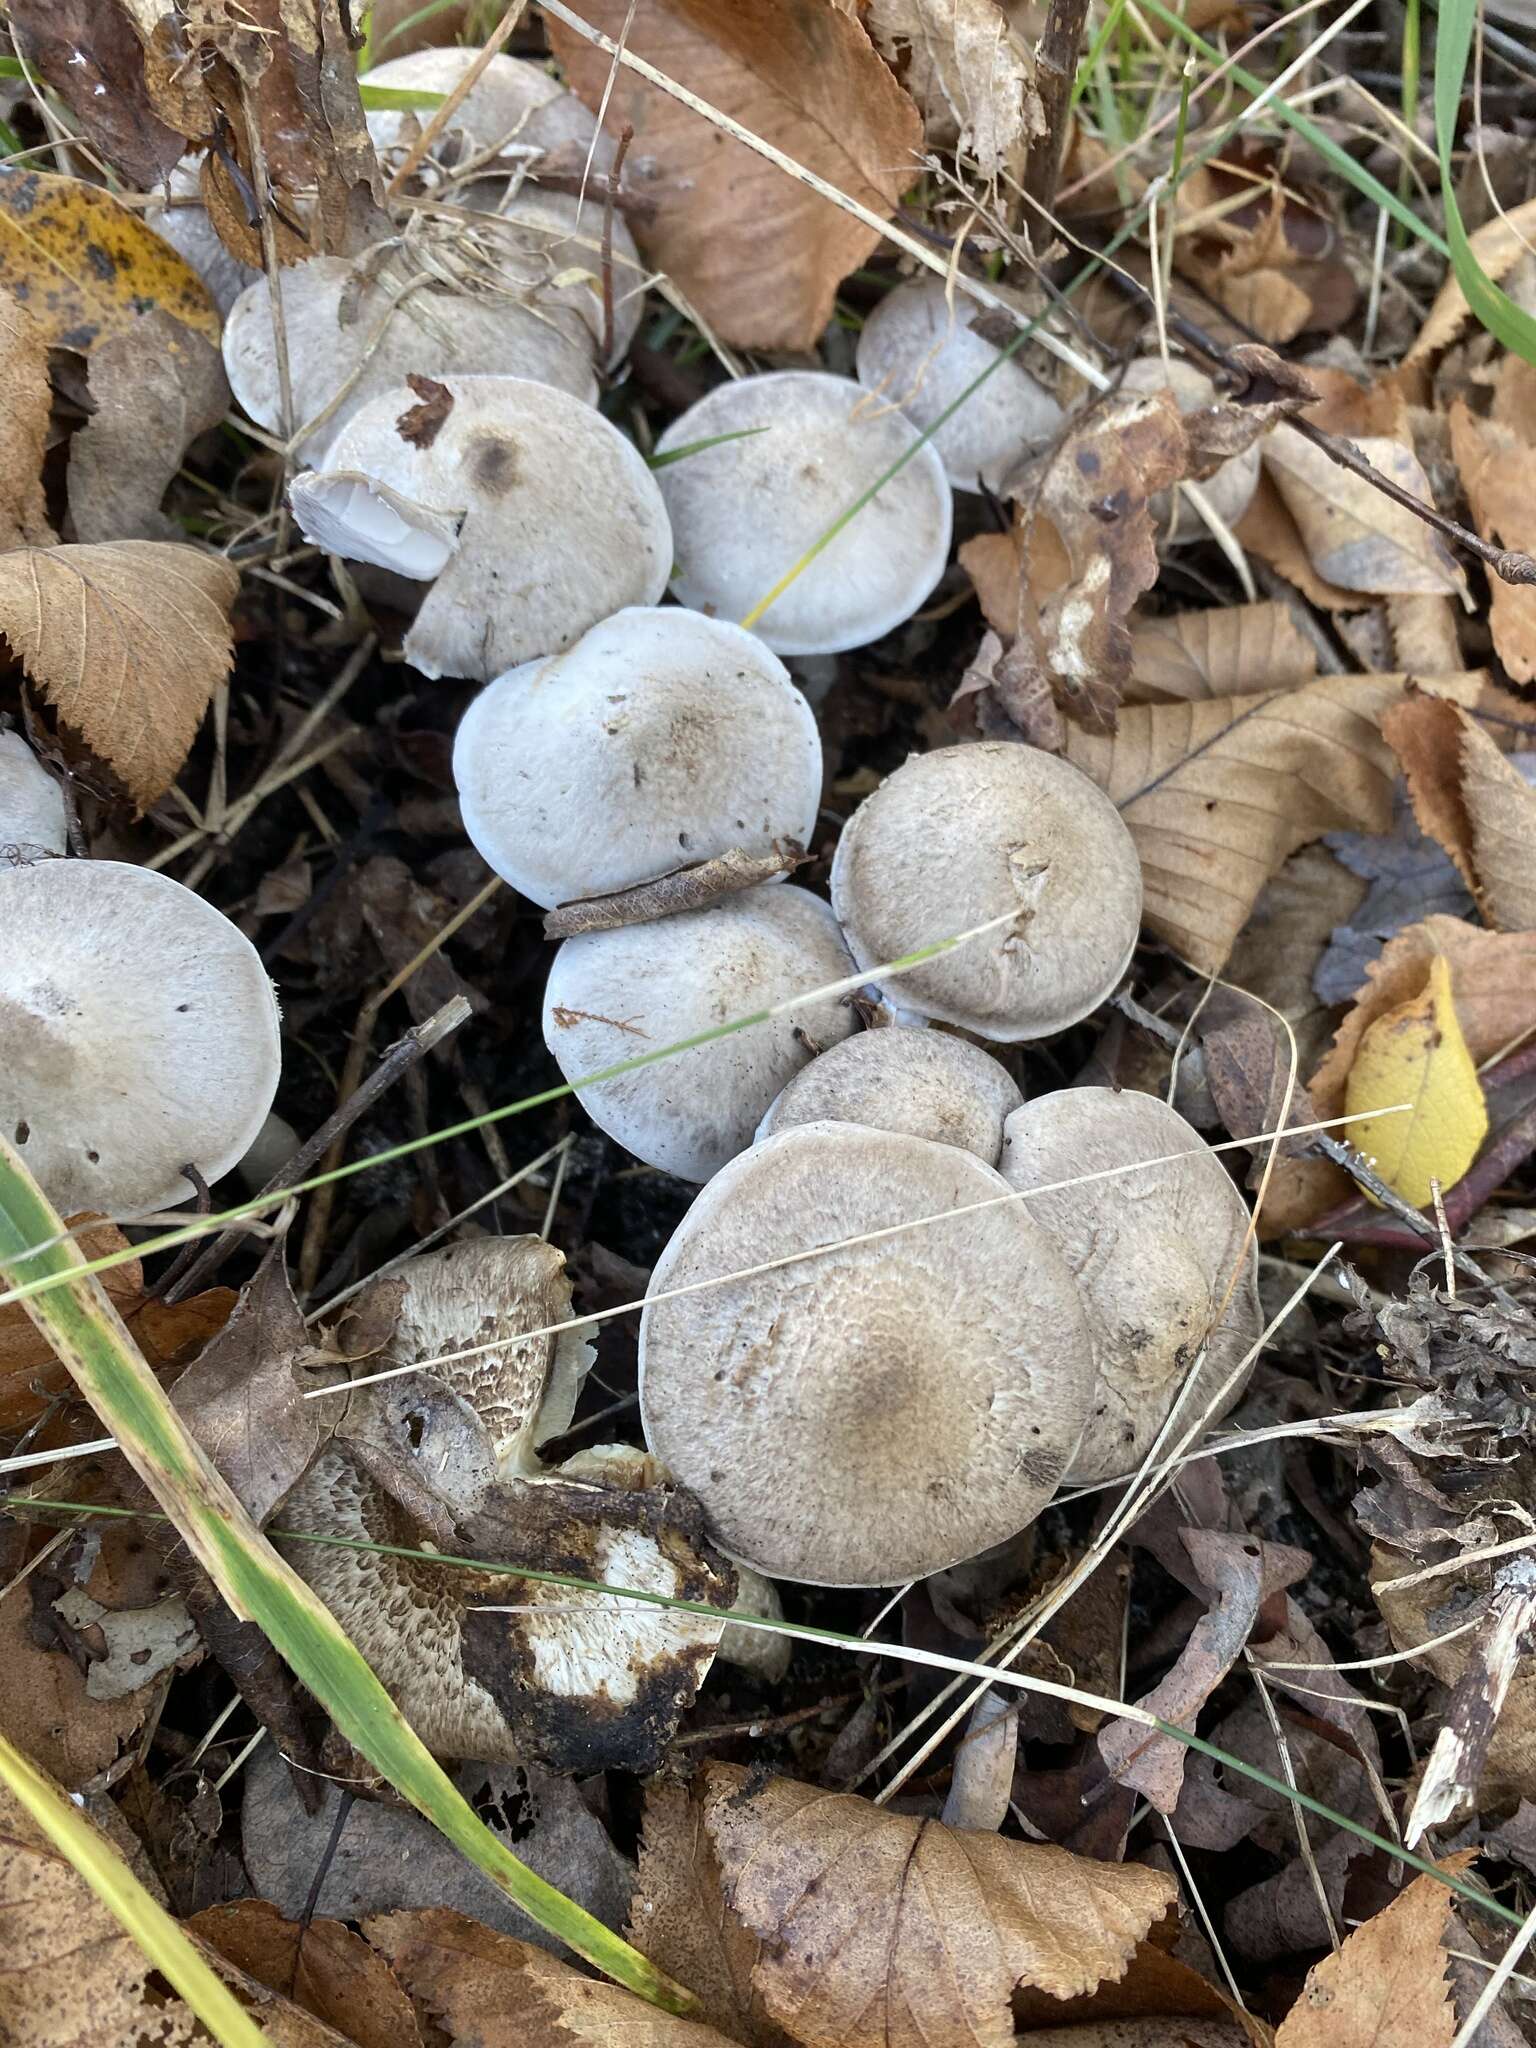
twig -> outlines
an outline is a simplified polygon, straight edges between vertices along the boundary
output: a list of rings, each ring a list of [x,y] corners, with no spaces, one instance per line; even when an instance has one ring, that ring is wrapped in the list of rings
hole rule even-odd
[[[601,243],[601,279],[603,314],[603,331],[601,365],[605,370],[611,365],[614,348],[613,223],[616,198],[624,159],[634,134],[633,125],[626,123],[620,132],[611,169],[606,182]]]
[[[386,1051],[371,1075],[344,1100],[327,1120],[264,1185],[259,1194],[264,1196],[305,1177],[311,1167],[402,1074],[469,1018],[472,1010],[466,998],[456,995],[423,1023],[411,1029]],[[241,1232],[227,1230],[214,1239],[166,1294],[173,1303],[211,1275]]]
[[[1047,215],[1054,203],[1070,113],[1070,98],[1089,0],[1051,0],[1047,21],[1036,51],[1037,82],[1045,120],[1045,133],[1030,149],[1024,180],[1025,194]]]
[[[386,191],[386,199],[396,197],[497,53],[502,49],[521,19],[526,0],[512,0],[498,25],[455,85],[436,109],[392,177]]]

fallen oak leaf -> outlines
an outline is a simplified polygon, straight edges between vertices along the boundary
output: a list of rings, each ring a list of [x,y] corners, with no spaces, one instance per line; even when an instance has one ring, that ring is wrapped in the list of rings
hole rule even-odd
[[[1458,707],[1443,699],[1430,696],[1410,687],[1404,698],[1382,717],[1382,733],[1401,764],[1415,819],[1421,831],[1439,843],[1476,900],[1479,890],[1472,851],[1472,828],[1460,775],[1459,752],[1460,727]]]
[[[1246,552],[1259,558],[1311,602],[1327,612],[1350,612],[1379,601],[1339,586],[1316,573],[1299,528],[1273,480],[1261,467],[1260,480],[1247,509],[1232,530]]]
[[[1275,2048],[1449,2048],[1457,2026],[1445,1973],[1448,1959],[1441,1944],[1450,1908],[1450,1895],[1436,1878],[1419,1876],[1383,1910],[1349,1933],[1340,1949],[1310,1970],[1301,1994],[1276,2031]],[[1444,1860],[1440,1868],[1457,1875],[1476,1859],[1476,1851],[1462,1851]]]
[[[0,555],[0,629],[36,689],[121,781],[141,813],[161,795],[180,771],[215,688],[228,675],[234,655],[229,615],[240,581],[232,564],[193,548],[167,543],[127,540],[108,544],[17,549]]]
[[[780,1778],[752,1792],[746,1770],[712,1762],[702,1774],[704,1821],[724,1873],[729,1906],[765,1946],[752,1975],[771,2016],[807,2048],[884,2048],[892,2039],[962,2040],[979,2048],[1001,2048],[1014,2037],[1009,1998],[1023,1984],[1067,2000],[1123,1974],[1139,1941],[1177,1896],[1173,1880],[1144,1866],[1101,1863],[1046,1845],[962,1831]]]
[[[1353,1119],[1348,1136],[1391,1189],[1416,1207],[1427,1206],[1437,1183],[1443,1192],[1456,1184],[1470,1166],[1489,1127],[1483,1089],[1456,1015],[1449,964],[1438,955],[1431,963],[1427,986],[1415,997],[1377,1018],[1363,1034],[1345,1086],[1345,1111]],[[1408,1114],[1383,1113],[1406,1102],[1413,1106]]]

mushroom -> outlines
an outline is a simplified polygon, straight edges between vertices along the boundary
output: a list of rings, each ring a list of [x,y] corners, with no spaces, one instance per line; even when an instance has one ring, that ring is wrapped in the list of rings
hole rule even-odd
[[[1218,402],[1214,382],[1184,358],[1147,356],[1132,362],[1123,375],[1122,390],[1144,395],[1170,389],[1181,413],[1194,413]],[[1232,526],[1243,517],[1258,485],[1262,454],[1257,443],[1225,461],[1215,473],[1197,486],[1223,524]],[[1157,493],[1150,502],[1154,520],[1172,542],[1203,538],[1209,529],[1179,489]]]
[[[142,215],[146,226],[174,249],[201,279],[222,316],[226,319],[237,298],[263,273],[240,261],[223,244],[201,199],[202,154],[190,154],[173,165],[166,179],[168,204],[147,207]]]
[[[1092,1338],[1096,1380],[1088,1423],[1066,1478],[1081,1484],[1123,1475],[1139,1466],[1178,1398],[1178,1431],[1219,1418],[1236,1400],[1248,1373],[1233,1377],[1263,1328],[1257,1289],[1257,1253],[1248,1209],[1219,1159],[1186,1121],[1156,1095],[1086,1086],[1050,1093],[1030,1101],[1007,1118],[1001,1171],[1035,1221],[1051,1236],[1077,1278]],[[1136,1165],[1137,1161],[1162,1162],[1060,1188],[1050,1184]],[[1203,1345],[1206,1359],[1189,1380]]]
[[[672,553],[667,517],[657,485],[636,448],[592,408],[566,393],[516,377],[444,377],[427,427],[416,394],[404,386],[382,394],[357,412],[329,450],[326,470],[295,479],[289,496],[305,537],[341,555],[419,577],[442,565],[404,641],[405,656],[422,674],[488,680],[511,667],[569,646],[594,623],[629,605],[653,605],[662,594]],[[380,537],[386,517],[399,526]]]
[[[894,1026],[863,1031],[830,1048],[795,1075],[773,1103],[758,1129],[758,1140],[809,1122],[831,1121],[856,1124],[955,1145],[996,1167],[1002,1149],[1004,1118],[1024,1101],[1018,1086],[998,1061],[971,1043],[938,1030]]]
[[[574,1081],[848,977],[853,968],[832,913],[822,901],[796,885],[764,883],[703,910],[681,913],[652,923],[584,934],[563,941],[550,970],[543,1015],[545,1040],[566,1078]],[[577,1098],[596,1124],[645,1163],[686,1180],[705,1181],[748,1145],[768,1106],[794,1073],[819,1050],[847,1036],[856,1020],[840,997],[827,996],[628,1073],[576,1087]]]
[[[214,906],[163,874],[124,863],[48,859],[0,871],[0,1124],[56,1208],[65,1214],[89,1211],[130,1218],[191,1199],[188,1168],[213,1183],[239,1160],[260,1130],[276,1092],[280,1062],[278,1009],[268,977],[251,942]]]
[[[809,841],[816,822],[822,784],[822,754],[815,716],[782,665],[761,641],[736,626],[681,609],[632,607],[592,626],[566,651],[511,669],[478,695],[461,723],[453,752],[465,830],[490,867],[542,907],[624,888],[734,848],[765,854],[782,840]]]
[[[1088,777],[1055,755],[1008,741],[949,746],[910,758],[855,810],[842,831],[831,871],[832,901],[856,961],[867,969],[1016,910],[1018,919],[904,973],[896,996],[903,1007],[1004,1043],[1043,1037],[1080,1020],[1110,994],[1128,965],[1137,937],[1141,906],[1141,871],[1136,849],[1116,809]]]
[[[624,359],[644,317],[647,272],[623,215],[615,210],[605,226],[602,207],[590,198],[584,203],[573,194],[547,190],[527,180],[515,180],[498,192],[483,183],[471,187],[466,200],[506,227],[516,248],[539,263],[545,280],[536,287],[538,304],[572,309],[588,328],[594,352],[602,350],[605,325],[603,293],[604,236],[608,237],[613,315],[612,344],[605,368],[613,368]]]
[[[563,148],[570,157],[570,169],[580,172],[596,140],[595,168],[606,171],[613,157],[613,141],[598,136],[595,118],[579,98],[539,65],[498,53],[489,58],[476,81],[449,117],[446,134],[476,155],[495,150],[532,158],[536,169],[539,156]],[[445,95],[454,90],[481,50],[468,46],[423,48],[373,66],[364,77],[369,87]],[[381,156],[406,143],[433,118],[433,108],[419,110],[374,108],[364,115],[374,147]]]
[[[772,604],[754,629],[779,654],[832,653],[871,642],[912,616],[939,581],[948,559],[953,502],[940,458],[898,411],[878,405],[852,380],[814,372],[784,371],[723,383],[686,411],[658,440],[658,453],[678,456],[657,473],[672,521],[677,559],[671,587],[682,604],[720,616],[742,620],[858,498],[904,457],[911,457]],[[738,437],[682,455],[692,445],[721,435]]]
[[[953,304],[943,280],[927,277],[903,283],[887,294],[865,320],[856,348],[858,381],[899,408],[918,429],[925,429],[1000,357],[1000,350],[970,325],[975,309]],[[1003,362],[931,438],[951,483],[960,490],[999,489],[1005,475],[1032,445],[1047,439],[1057,431],[1065,415],[1055,398],[1013,357]]]
[[[67,816],[62,791],[20,735],[10,731],[0,731],[0,867],[65,854],[68,843]]]
[[[1081,1436],[1092,1385],[1092,1351],[1075,1280],[1046,1233],[1011,1199],[999,1173],[962,1149],[899,1133],[835,1123],[809,1123],[772,1136],[726,1166],[697,1197],[654,1270],[640,1332],[640,1405],[647,1445],[703,1505],[709,1537],[726,1554],[769,1576],[840,1587],[895,1585],[946,1568],[1018,1533],[1048,1501]]]
[[[413,374],[434,378],[468,374],[514,376],[558,389],[590,404],[597,396],[589,333],[579,313],[569,306],[539,302],[536,282],[519,279],[517,291],[468,293],[446,289],[434,281],[404,289],[367,276],[359,264],[320,255],[281,272],[282,309],[293,409],[291,432],[303,431],[294,451],[302,462],[320,463],[350,421]],[[282,432],[282,392],[268,281],[263,276],[242,293],[230,310],[223,332],[223,358],[232,391],[249,417],[272,433]]]
[[[703,1540],[698,1509],[675,1493],[657,1467],[624,1447],[601,1448],[551,1471],[538,1464],[535,1447],[567,1427],[590,1348],[570,1329],[571,1291],[561,1255],[536,1237],[487,1238],[412,1259],[359,1297],[337,1335],[367,1331],[366,1372],[413,1364],[411,1375],[355,1389],[336,1436],[281,1505],[285,1555],[344,1626],[424,1741],[439,1754],[573,1770],[652,1769],[718,1649],[724,1622],[504,1573],[475,1572],[307,1539],[329,1536],[420,1549],[430,1542],[465,1555],[730,1607],[735,1575]]]

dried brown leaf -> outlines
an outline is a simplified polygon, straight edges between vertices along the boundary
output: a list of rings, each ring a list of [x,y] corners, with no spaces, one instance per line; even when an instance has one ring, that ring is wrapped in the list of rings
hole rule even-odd
[[[102,338],[87,359],[89,392],[95,410],[70,443],[68,498],[75,540],[86,544],[133,538],[169,540],[181,532],[158,508],[194,437],[217,424],[231,404],[220,352],[201,334],[190,331],[162,310],[154,309],[128,331]]]
[[[1532,469],[1536,462],[1536,446],[1500,421],[1476,417],[1462,400],[1455,401],[1449,415],[1452,451],[1479,535],[1499,547],[1529,552],[1536,547],[1536,498],[1532,489]],[[1497,574],[1489,574],[1490,626],[1496,651],[1509,674],[1516,682],[1536,681],[1536,587],[1508,583]]]
[[[166,791],[186,757],[213,692],[229,673],[233,652],[229,613],[238,588],[238,571],[228,562],[186,546],[130,540],[101,545],[17,549],[0,556],[0,630],[41,695],[117,775],[141,811]]]
[[[1264,463],[1294,519],[1317,575],[1342,588],[1374,596],[1398,593],[1461,594],[1465,578],[1433,527],[1346,467],[1284,423],[1264,443]],[[1415,455],[1404,443],[1380,437],[1359,437],[1352,445],[1373,468],[1432,508],[1434,495]]]
[[[1536,233],[1536,197],[1495,217],[1469,236],[1470,251],[1480,269],[1495,283],[1501,282],[1528,253]],[[1474,316],[1453,272],[1448,272],[1429,314],[1406,359],[1407,364],[1429,363],[1457,340]]]
[[[32,1420],[54,1396],[68,1392],[74,1386],[69,1374],[30,1319],[22,1302],[13,1302],[0,1307],[0,1430],[12,1430]],[[69,1219],[84,1259],[90,1260],[129,1250],[128,1241],[114,1223],[79,1216]],[[142,1267],[136,1259],[105,1270],[99,1277],[120,1314],[142,1294]]]
[[[607,127],[635,129],[625,179],[656,208],[636,233],[649,262],[669,275],[719,338],[745,348],[812,348],[830,317],[838,283],[876,248],[877,233],[631,71],[619,69],[608,104]],[[625,31],[628,49],[869,209],[889,218],[911,179],[922,140],[922,119],[857,21],[826,0],[806,0],[788,11],[775,0],[654,0],[634,11],[627,0],[587,0],[582,17],[616,41]],[[571,86],[594,108],[604,98],[613,68],[610,57],[551,17],[546,32]]]
[[[87,1693],[85,1673],[60,1647],[43,1647],[34,1637],[26,1589],[19,1589],[0,1604],[0,1667],[6,1676],[0,1688],[0,1732],[72,1792],[88,1784],[115,1762],[122,1747],[143,1723],[143,1699],[92,1700]],[[0,1989],[0,2014],[4,2009],[4,1993]],[[0,2023],[0,2041],[7,2038]]]
[[[870,0],[866,22],[877,49],[894,65],[924,117],[927,140],[935,147],[958,147],[985,179],[1020,170],[1030,142],[1045,133],[1045,116],[1036,87],[1034,55],[995,0]]]
[[[1246,551],[1257,556],[1318,607],[1334,612],[1356,610],[1375,601],[1330,582],[1315,571],[1296,522],[1272,479],[1261,470],[1260,481],[1248,508],[1233,530]]]
[[[197,1913],[186,1925],[238,1969],[349,2037],[355,2048],[421,2048],[422,2036],[412,2005],[383,1955],[337,1920],[316,1918],[306,1925],[286,1920],[265,1900],[244,1898]]]
[[[0,293],[0,459],[0,546],[51,545],[56,539],[48,518],[42,475],[51,411],[46,336],[11,292]]]
[[[777,842],[774,851],[756,856],[736,847],[707,860],[686,864],[655,878],[606,895],[566,902],[545,914],[544,935],[551,940],[650,921],[679,912],[705,908],[724,897],[793,871],[809,857],[796,841]]]
[[[781,1778],[752,1793],[741,1768],[711,1763],[704,1774],[705,1824],[720,1860],[731,1908],[766,1945],[753,1976],[772,2016],[808,2048],[884,2048],[893,2038],[940,2040],[999,2048],[1014,2038],[1009,1998],[1020,1984],[1070,1999],[1123,1974],[1137,1943],[1177,1895],[1173,1880],[1145,1867],[1094,1862],[1051,1846],[959,1831]]]
[[[1230,2000],[1190,1967],[1176,1959],[1153,1939],[1139,1945],[1124,1977],[1064,2006],[1037,1992],[1019,1992],[1013,2004],[1022,2039],[1052,2048],[1052,2033],[1074,2048],[1097,2048],[1098,2035],[1088,2029],[1128,2025],[1163,2026],[1164,2033],[1149,2036],[1154,2048],[1185,2048],[1186,2037],[1192,2048],[1227,2048],[1227,2044],[1253,2043],[1255,2048],[1268,2048],[1272,2037],[1265,2025],[1236,2011]]]
[[[155,114],[145,86],[143,49],[123,13],[99,0],[11,0],[6,14],[20,54],[69,107],[81,132],[135,189],[151,189],[185,153],[186,141]]]
[[[367,1938],[388,1960],[421,2012],[466,2048],[634,2048],[734,2048],[726,2037],[707,2024],[677,2018],[646,2004],[620,1987],[584,1976],[542,1951],[443,1908],[373,1917],[363,1923]]]
[[[1384,832],[1389,828],[1395,763],[1379,729],[1381,716],[1402,693],[1403,677],[1327,676],[1296,689],[1200,702],[1124,707],[1113,739],[1069,728],[1066,756],[1097,783],[1119,807],[1142,856],[1147,924],[1199,972],[1218,973],[1265,884],[1296,848],[1334,828]],[[1478,703],[1485,685],[1474,675],[1436,679],[1424,686],[1459,702]]]
[[[1507,933],[1536,929],[1536,793],[1481,725],[1457,706],[1412,695],[1383,721],[1383,730],[1402,763],[1419,826],[1437,840],[1453,860],[1488,923]]]
[[[1457,705],[1412,689],[1382,717],[1382,733],[1400,762],[1418,826],[1444,848],[1475,898],[1478,887],[1472,853],[1472,828],[1463,791],[1459,760],[1461,721]]]
[[[1276,2048],[1448,2048],[1457,2027],[1445,1974],[1447,1959],[1441,1943],[1452,1899],[1444,1884],[1427,1875],[1416,1878],[1390,1905],[1350,1933],[1339,1950],[1311,1969],[1297,2002],[1276,2031]],[[1473,1860],[1475,1851],[1449,1857],[1440,1867],[1457,1874]]]
[[[1261,602],[1172,614],[1132,626],[1132,678],[1123,700],[1128,703],[1191,700],[1291,687],[1313,679],[1318,662],[1314,645],[1300,630],[1288,605],[1273,601]]]

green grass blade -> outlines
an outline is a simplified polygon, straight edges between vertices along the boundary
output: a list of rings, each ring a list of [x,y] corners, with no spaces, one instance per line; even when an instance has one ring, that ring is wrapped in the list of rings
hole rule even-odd
[[[377,111],[393,110],[408,111],[423,111],[440,106],[447,97],[446,93],[417,89],[371,85],[364,80],[359,85],[361,103],[366,110]]]
[[[414,1806],[536,1922],[628,1990],[674,2013],[692,2011],[697,2002],[619,1937],[529,1869],[486,1829],[421,1742],[332,1614],[274,1551],[188,1431],[96,1279],[83,1273],[78,1252],[68,1239],[31,1249],[61,1231],[61,1221],[10,1144],[0,1137],[0,1267],[23,1279],[47,1276],[57,1284],[28,1300],[28,1313],[234,1611],[254,1621],[347,1738]]]
[[[1477,0],[1442,0],[1438,13],[1434,93],[1435,128],[1449,251],[1454,274],[1474,316],[1505,348],[1536,364],[1536,319],[1522,310],[1486,273],[1473,250],[1466,233],[1455,194],[1452,157],[1461,99],[1477,18]]]
[[[0,1779],[56,1849],[121,1924],[154,1969],[168,1981],[223,2048],[269,2048],[269,2035],[255,2022],[184,1931],[143,1886],[111,1844],[85,1815],[0,1733]]]

